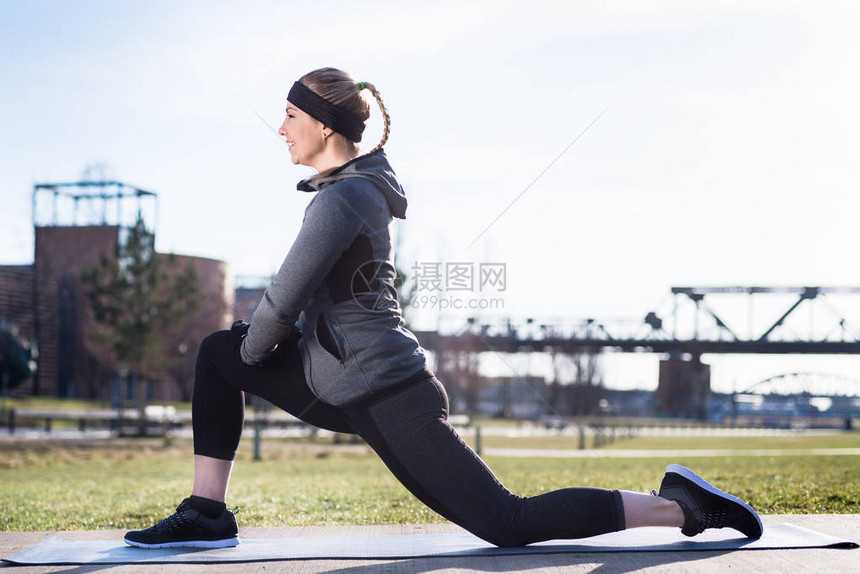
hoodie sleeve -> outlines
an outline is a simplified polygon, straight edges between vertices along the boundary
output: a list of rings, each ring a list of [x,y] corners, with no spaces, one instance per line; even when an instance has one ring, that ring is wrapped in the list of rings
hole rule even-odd
[[[335,186],[318,193],[308,207],[299,233],[269,288],[265,292],[251,319],[247,337],[243,341],[240,351],[242,361],[250,365],[257,364],[271,354],[276,346],[289,335],[303,308],[340,256],[352,243],[362,227],[364,219],[361,214]]]

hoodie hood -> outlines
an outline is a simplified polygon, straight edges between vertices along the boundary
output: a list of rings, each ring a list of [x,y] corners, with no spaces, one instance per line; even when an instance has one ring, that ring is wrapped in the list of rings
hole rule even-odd
[[[383,149],[376,152],[358,157],[323,175],[317,175],[299,182],[297,186],[298,190],[308,192],[316,192],[331,184],[350,178],[362,178],[372,182],[385,198],[393,216],[401,219],[405,219],[407,204],[405,192],[397,180],[394,172],[387,159]]]

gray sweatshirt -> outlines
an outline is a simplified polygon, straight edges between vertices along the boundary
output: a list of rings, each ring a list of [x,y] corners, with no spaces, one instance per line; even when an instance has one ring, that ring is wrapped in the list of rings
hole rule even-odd
[[[249,330],[240,350],[242,361],[251,365],[264,362],[280,342],[292,335],[295,325],[302,331],[299,343],[305,375],[312,391],[324,402],[337,406],[353,403],[416,375],[427,368],[425,354],[414,335],[405,328],[394,285],[395,274],[389,230],[393,217],[405,218],[407,200],[384,153],[380,151],[355,159],[327,174],[301,181],[297,186],[300,191],[317,192],[306,208],[303,223],[296,240],[251,318]]]

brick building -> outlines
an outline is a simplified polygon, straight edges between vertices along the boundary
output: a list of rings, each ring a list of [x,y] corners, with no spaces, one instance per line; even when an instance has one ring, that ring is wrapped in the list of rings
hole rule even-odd
[[[118,182],[88,181],[68,184],[36,184],[33,192],[35,249],[33,265],[0,266],[0,323],[23,343],[33,339],[38,349],[38,371],[18,389],[26,393],[66,397],[116,399],[120,375],[109,344],[104,338],[100,339],[81,278],[83,270],[99,264],[101,258],[115,259],[131,221],[145,212],[144,200],[156,201],[156,195]],[[228,327],[232,321],[234,296],[232,276],[226,262],[193,256],[156,254],[167,273],[181,273],[189,266],[195,271],[200,291],[199,306],[185,321],[167,334],[157,357],[145,375],[151,382],[148,392],[155,399],[189,399],[197,348],[201,339],[210,332]],[[82,214],[100,214],[99,221],[81,220]]]
[[[35,253],[33,265],[0,266],[0,318],[18,332],[20,341],[28,341],[32,336],[38,343],[38,372],[21,388],[25,392],[50,396],[110,399],[115,392],[117,369],[108,345],[94,337],[94,322],[80,278],[85,267],[97,265],[101,256],[115,259],[121,227],[110,226],[48,226],[35,228]],[[152,383],[152,397],[172,399],[189,399],[197,346],[206,334],[229,326],[233,316],[233,283],[227,264],[219,260],[181,255],[156,254],[165,262],[165,269],[179,271],[190,265],[197,276],[200,292],[199,306],[163,347],[158,369],[148,373]]]
[[[706,415],[708,402],[711,394],[710,383],[710,369],[709,365],[702,363],[699,357],[693,357],[688,359],[678,356],[673,356],[659,362],[659,379],[657,393],[657,402],[658,414],[677,417],[704,419]]]

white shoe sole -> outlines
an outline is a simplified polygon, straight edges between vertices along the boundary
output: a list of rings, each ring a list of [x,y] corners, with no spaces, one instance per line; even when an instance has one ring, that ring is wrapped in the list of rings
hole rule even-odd
[[[191,548],[214,549],[238,546],[241,540],[237,537],[217,540],[196,540],[172,542],[153,544],[149,544],[140,542],[132,541],[126,538],[124,542],[128,545],[136,547],[148,549],[171,548],[180,548],[184,547]]]
[[[687,468],[683,466],[675,464],[669,464],[666,468],[666,473],[672,473],[680,475],[705,490],[711,493],[736,503],[751,513],[755,518],[761,531],[763,531],[763,525],[758,515],[747,503],[740,499],[718,489]]]

